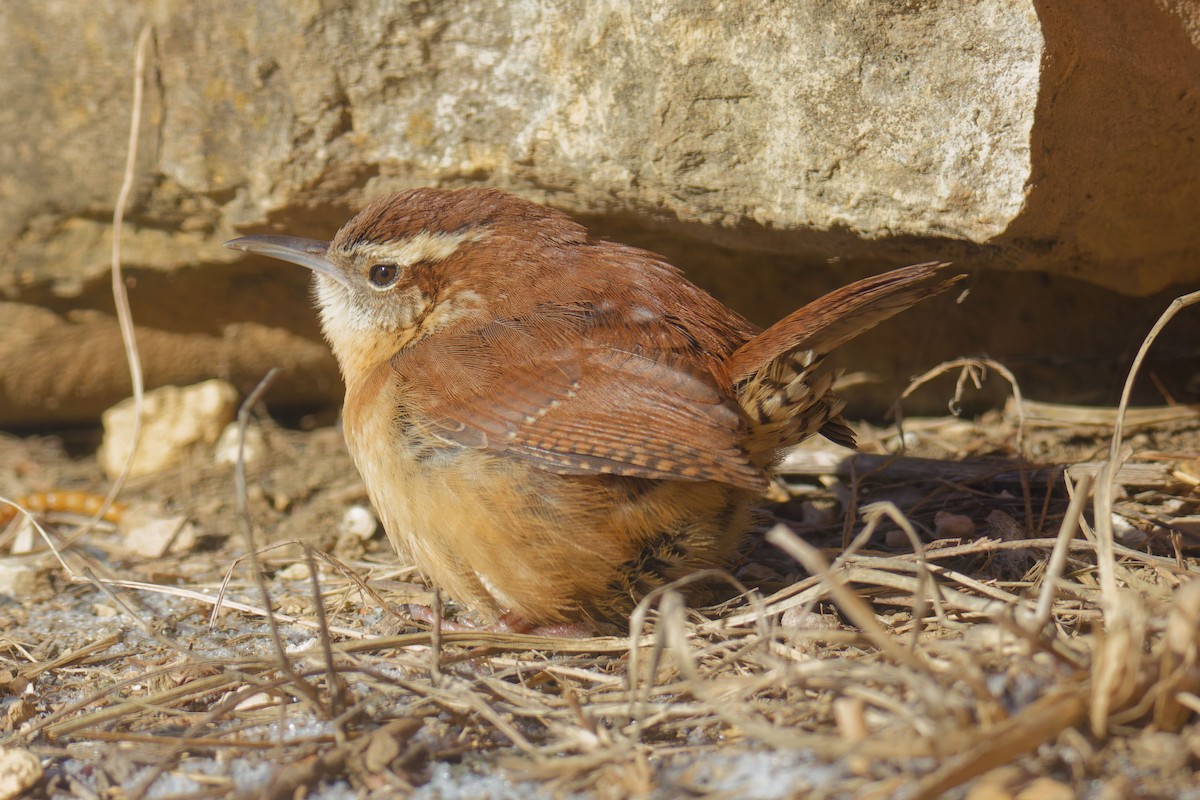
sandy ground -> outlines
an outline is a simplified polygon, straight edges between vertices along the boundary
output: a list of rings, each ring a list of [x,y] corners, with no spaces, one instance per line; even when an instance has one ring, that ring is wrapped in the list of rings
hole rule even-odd
[[[910,420],[903,430],[858,426],[865,459],[906,450],[904,459],[850,462],[846,451],[810,447],[793,461],[769,511],[833,564],[839,579],[805,569],[757,531],[733,573],[757,594],[696,613],[669,601],[649,614],[643,637],[562,641],[487,632],[432,633],[406,616],[403,604],[435,601],[417,573],[397,561],[365,510],[365,495],[336,428],[288,429],[260,415],[261,451],[247,466],[248,509],[266,577],[260,587],[247,554],[231,464],[214,464],[211,448],[194,449],[178,466],[128,485],[121,518],[73,538],[81,516],[54,512],[37,515],[59,555],[18,519],[0,537],[0,733],[5,751],[33,754],[45,772],[30,796],[69,797],[507,797],[908,797],[1033,798],[1197,797],[1200,601],[1186,593],[1196,571],[1190,477],[1200,450],[1194,419],[1142,427],[1129,437],[1138,476],[1118,481],[1118,584],[1132,611],[1127,621],[1109,618],[1091,528],[1076,535],[1046,624],[1030,624],[1068,501],[1060,471],[1035,468],[1103,459],[1109,445],[1105,426],[1046,424],[1025,429],[1026,472],[1017,469],[1015,417],[994,413],[980,420]],[[9,498],[66,490],[103,493],[107,485],[94,456],[97,432],[77,431],[53,436],[0,436],[0,495]],[[874,502],[890,501],[914,527],[922,555],[902,526],[886,518],[860,538]],[[1114,643],[1122,636],[1121,674],[1112,678]],[[265,612],[264,587],[278,627],[278,647]],[[230,606],[211,614],[219,593]]]

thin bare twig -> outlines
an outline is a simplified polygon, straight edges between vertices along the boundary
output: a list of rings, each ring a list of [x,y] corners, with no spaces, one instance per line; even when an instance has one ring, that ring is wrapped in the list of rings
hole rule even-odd
[[[68,541],[74,541],[87,533],[107,514],[119,496],[132,471],[143,423],[144,379],[128,295],[121,264],[121,242],[124,216],[135,181],[144,93],[146,53],[153,29],[151,23],[146,23],[138,36],[135,53],[133,94],[127,155],[122,182],[114,210],[112,228],[111,267],[112,291],[123,344],[129,368],[134,401],[134,421],[129,450],[120,473],[111,486],[103,502],[90,521],[74,532]]]
[[[1059,581],[1068,557],[1070,543],[1078,529],[1084,506],[1090,494],[1092,482],[1090,475],[1082,475],[1072,488],[1067,477],[1071,497],[1067,512],[1064,516],[1043,579],[1043,583],[1034,619],[1035,630],[1043,628],[1050,619]]]
[[[245,464],[245,436],[251,413],[278,373],[279,367],[272,367],[241,405],[237,414],[238,432],[238,448],[235,469],[235,481],[238,516],[251,563],[254,578],[267,614],[266,618],[280,669],[313,706],[319,715],[326,718],[329,710],[315,689],[296,672],[283,644],[278,624],[272,609],[271,597],[257,552],[251,519],[249,514]]]

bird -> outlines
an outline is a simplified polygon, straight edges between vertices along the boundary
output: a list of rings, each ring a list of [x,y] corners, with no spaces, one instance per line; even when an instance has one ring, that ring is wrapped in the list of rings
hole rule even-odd
[[[622,629],[639,600],[657,588],[703,570],[728,568],[747,534],[783,451],[817,433],[848,447],[855,441],[822,359],[841,344],[958,281],[938,262],[915,264],[855,282],[806,305],[763,331],[684,277],[682,271],[650,251],[594,237],[566,214],[498,189],[478,186],[458,189],[416,188],[377,198],[341,227],[330,241],[272,235],[244,236],[224,246],[311,269],[322,330],[347,387],[341,416],[347,447],[393,547],[483,625],[526,631]]]

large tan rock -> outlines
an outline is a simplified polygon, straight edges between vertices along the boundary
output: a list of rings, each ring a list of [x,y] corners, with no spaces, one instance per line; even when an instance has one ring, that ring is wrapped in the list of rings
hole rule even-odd
[[[489,0],[436,4],[214,0],[204,3],[101,0],[87,5],[11,0],[0,7],[0,206],[0,296],[54,314],[33,339],[19,326],[0,324],[0,424],[89,418],[127,389],[107,301],[110,218],[124,160],[133,44],[144,19],[154,25],[138,181],[124,242],[135,313],[150,337],[189,353],[150,369],[151,382],[190,382],[221,373],[246,390],[275,362],[288,366],[274,394],[317,403],[338,393],[334,363],[318,350],[301,276],[220,249],[219,242],[240,232],[278,229],[326,237],[369,197],[401,186],[486,181],[582,215],[599,230],[664,249],[706,286],[745,296],[748,276],[774,305],[738,305],[765,323],[829,285],[907,261],[950,257],[969,267],[1047,271],[1127,294],[1146,296],[1200,280],[1200,152],[1200,6],[1192,0],[1067,5],[999,0],[912,4],[669,1],[639,8],[618,4]],[[979,339],[962,338],[958,350],[1010,351],[1000,312]],[[1106,356],[1117,345],[1110,325],[1088,343]],[[1083,323],[1059,314],[1034,338],[1048,348],[1055,326]],[[82,325],[91,332],[79,354],[66,351]],[[1020,296],[987,300],[989,307],[1020,308]]]

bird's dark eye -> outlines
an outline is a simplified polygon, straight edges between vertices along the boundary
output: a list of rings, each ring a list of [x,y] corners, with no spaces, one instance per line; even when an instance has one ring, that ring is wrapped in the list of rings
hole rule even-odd
[[[371,266],[368,272],[368,277],[371,283],[376,287],[383,288],[389,286],[396,281],[399,273],[399,268],[392,264],[379,263]]]

